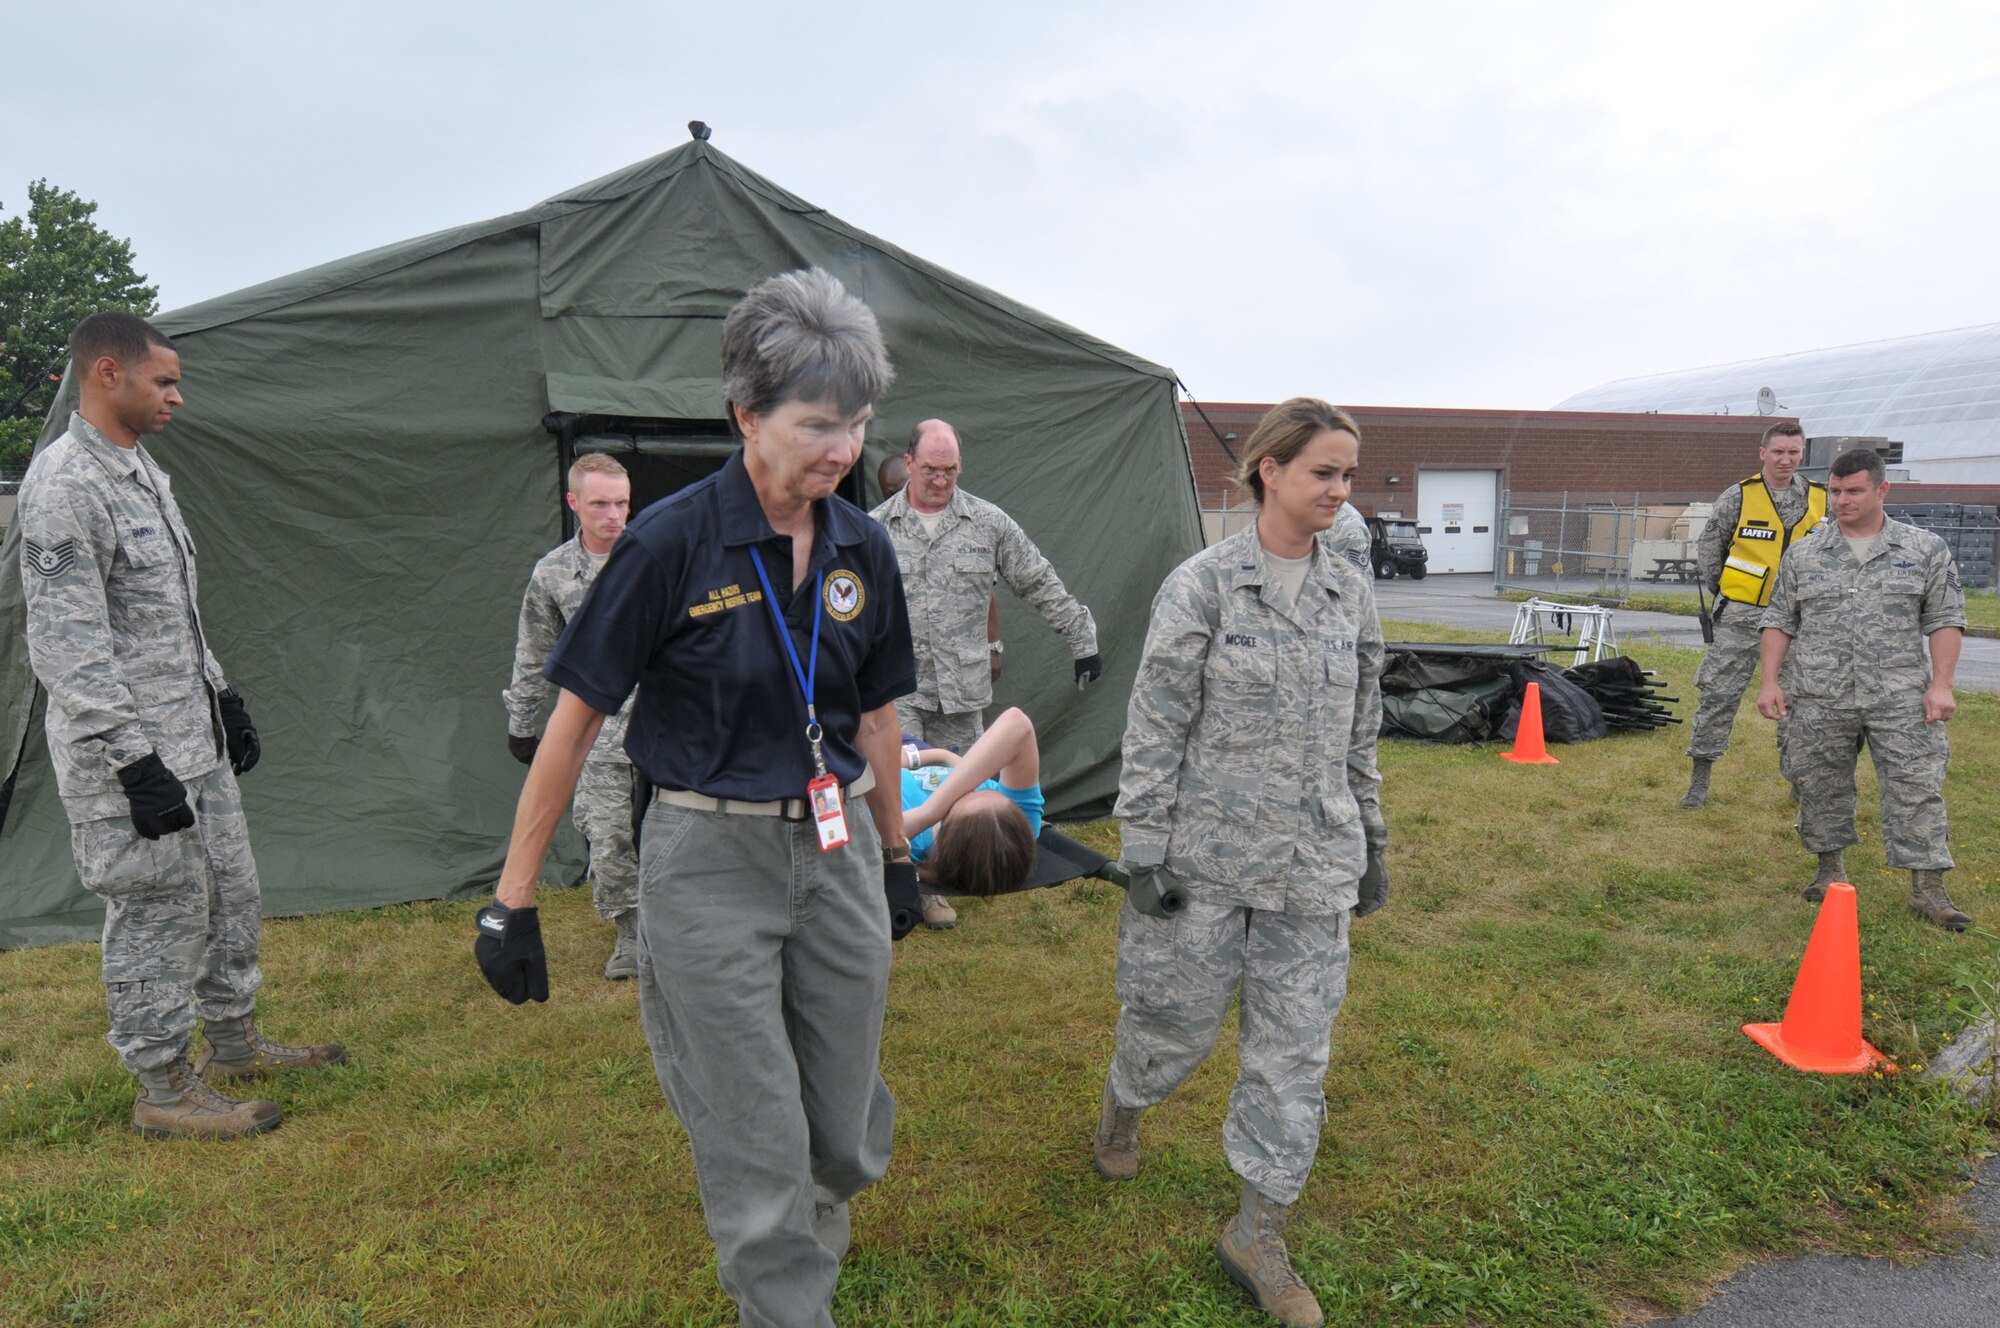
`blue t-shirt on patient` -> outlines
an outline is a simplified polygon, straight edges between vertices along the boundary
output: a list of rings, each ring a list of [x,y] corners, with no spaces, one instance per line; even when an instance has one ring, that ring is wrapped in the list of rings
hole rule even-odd
[[[923,804],[937,789],[951,772],[951,767],[931,766],[901,772],[901,791],[903,808],[907,812]],[[1019,806],[1027,818],[1032,835],[1039,837],[1043,824],[1044,797],[1039,785],[1024,790],[1008,788],[996,780],[986,780],[978,788],[997,790]],[[933,826],[910,839],[912,860],[921,862],[929,855],[937,826]]]

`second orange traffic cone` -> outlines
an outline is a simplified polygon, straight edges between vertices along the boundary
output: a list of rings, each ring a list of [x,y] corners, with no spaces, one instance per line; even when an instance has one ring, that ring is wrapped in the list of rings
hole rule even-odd
[[[1516,742],[1512,751],[1501,753],[1502,758],[1513,762],[1533,764],[1559,764],[1558,760],[1547,753],[1545,744],[1539,683],[1529,682],[1526,687],[1517,728]]]
[[[1797,1069],[1820,1073],[1859,1073],[1888,1060],[1862,1038],[1862,1006],[1856,892],[1850,884],[1838,882],[1828,885],[1781,1024],[1746,1024],[1743,1031],[1780,1059]]]

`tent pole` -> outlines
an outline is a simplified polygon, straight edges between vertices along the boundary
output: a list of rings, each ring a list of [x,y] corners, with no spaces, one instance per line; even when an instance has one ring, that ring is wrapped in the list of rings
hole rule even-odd
[[[575,460],[573,439],[566,428],[559,437],[556,452],[558,468],[557,487],[561,542],[566,543],[575,536],[573,517],[567,503],[562,500],[567,490],[568,472]]]

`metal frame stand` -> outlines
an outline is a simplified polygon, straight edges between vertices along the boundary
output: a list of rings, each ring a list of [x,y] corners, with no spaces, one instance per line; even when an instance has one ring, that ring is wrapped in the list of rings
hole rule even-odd
[[[1571,667],[1619,654],[1611,609],[1601,606],[1563,604],[1534,598],[1519,604],[1509,639],[1510,644],[1524,644],[1542,647],[1567,645],[1566,638],[1573,633],[1578,637]]]

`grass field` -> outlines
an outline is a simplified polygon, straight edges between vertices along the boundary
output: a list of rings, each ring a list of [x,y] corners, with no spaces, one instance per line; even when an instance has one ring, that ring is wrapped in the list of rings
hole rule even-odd
[[[1985,629],[1989,632],[2000,628],[2000,593],[1992,590],[1969,590],[1966,595],[1966,603],[1968,622],[1971,627]]]
[[[1954,1030],[1949,1004],[1958,975],[1993,969],[1991,940],[1944,935],[1906,913],[1907,879],[1884,868],[1866,772],[1864,840],[1848,857],[1860,894],[1867,1035],[1906,1069],[1883,1077],[1816,1078],[1788,1071],[1737,1031],[1743,1021],[1778,1018],[1813,918],[1796,893],[1809,876],[1764,724],[1747,705],[1707,810],[1677,809],[1686,769],[1680,729],[1559,749],[1560,767],[1515,768],[1490,749],[1384,745],[1394,887],[1388,910],[1356,925],[1350,1000],[1336,1027],[1323,1151],[1292,1234],[1296,1260],[1337,1324],[1593,1325],[1696,1302],[1713,1279],[1755,1257],[1815,1248],[1910,1257],[1949,1248],[1961,1229],[1954,1203],[1989,1129],[1915,1070]],[[723,1325],[735,1320],[716,1283],[684,1137],[661,1104],[628,985],[599,979],[606,934],[579,891],[544,896],[555,995],[547,1006],[507,1007],[486,990],[470,960],[472,903],[430,903],[270,924],[263,1022],[278,1037],[343,1039],[354,1063],[272,1089],[290,1118],[276,1134],[227,1145],[144,1142],[128,1132],[132,1087],[105,1044],[95,947],[76,945],[0,955],[0,1322],[10,1325],[532,1326]],[[1090,884],[962,907],[956,932],[916,934],[897,948],[883,1066],[901,1104],[895,1165],[854,1207],[855,1241],[835,1307],[852,1325],[1251,1325],[1265,1322],[1218,1269],[1212,1248],[1236,1197],[1218,1136],[1235,1065],[1233,1033],[1177,1098],[1146,1116],[1141,1178],[1121,1187],[1097,1180],[1086,1152],[1116,1011],[1112,980],[1117,892]],[[1952,727],[1957,901],[1990,925],[2000,918],[2000,698],[1968,694]],[[1687,699],[1695,655],[1662,648],[1639,651]],[[1077,833],[1110,850],[1116,830],[1103,824]],[[1391,624],[1401,640],[1448,633]]]

